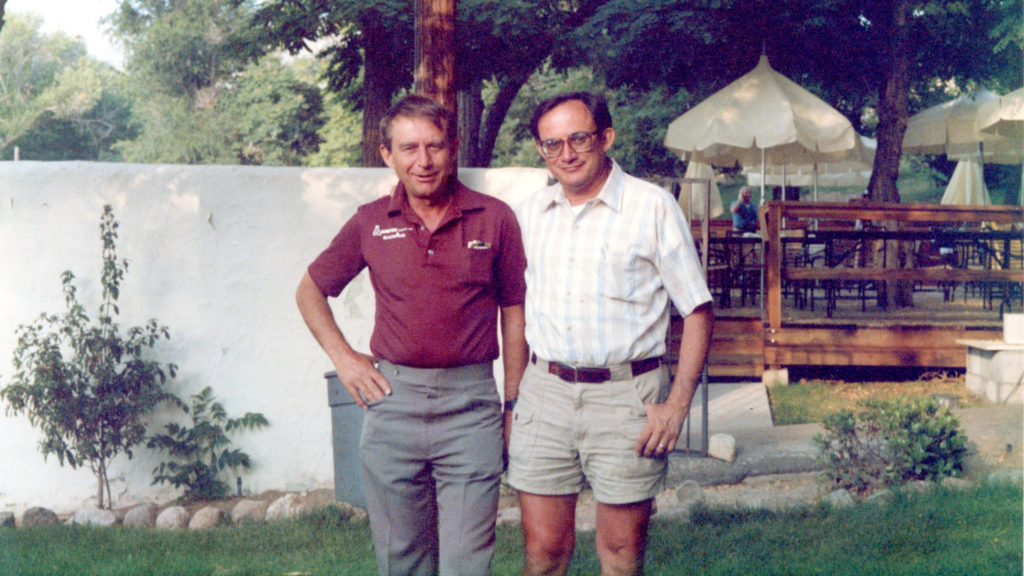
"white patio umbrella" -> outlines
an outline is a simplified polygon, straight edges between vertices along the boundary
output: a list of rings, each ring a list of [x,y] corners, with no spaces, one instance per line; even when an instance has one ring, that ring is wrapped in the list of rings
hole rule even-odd
[[[707,218],[714,218],[724,213],[723,204],[712,166],[691,160],[684,175],[684,180],[703,180],[699,183],[681,182],[678,202],[687,218],[691,222],[695,219],[703,219],[705,210],[705,196],[710,190],[710,214]]]
[[[951,160],[966,161],[979,161],[979,167],[985,163],[1017,164],[1024,161],[1024,146],[1019,139],[1009,138],[1000,134],[998,120],[992,121],[997,127],[993,130],[982,131],[980,120],[983,107],[987,110],[996,107],[996,116],[1002,110],[1001,97],[987,90],[980,90],[972,94],[963,95],[953,100],[925,109],[909,118],[903,142],[903,151],[911,153],[944,154]]]
[[[984,181],[982,165],[978,157],[959,160],[940,202],[944,205],[965,205],[984,206],[991,205],[991,200]]]
[[[1024,136],[1024,88],[1021,88],[993,100],[989,100],[979,105],[976,120],[978,130],[983,134],[992,134],[1005,137],[1020,145]]]
[[[1009,140],[1011,149],[1015,148],[1018,154],[1008,154],[1006,163],[1010,163],[1014,156],[1021,157],[1018,161],[1024,164],[1024,153],[1021,152],[1024,147],[1024,87],[1002,96],[996,100],[992,100],[985,102],[979,106],[977,117],[977,126],[981,133],[1001,135]],[[1024,167],[1022,167],[1021,189],[1017,199],[1024,205]]]
[[[943,154],[952,159],[962,159],[980,156],[982,163],[1017,163],[1024,159],[1024,146],[1020,140],[1002,135],[1004,131],[1013,134],[1013,120],[1001,118],[1003,98],[987,90],[979,90],[973,94],[961,96],[953,100],[926,109],[912,116],[908,120],[902,146],[904,153]],[[1009,104],[1006,109],[1009,114],[1013,108]],[[984,118],[992,119],[985,125]]]
[[[856,134],[848,119],[821,99],[771,68],[766,56],[762,55],[756,67],[677,118],[669,125],[664,145],[685,159],[695,160],[716,166],[755,165],[767,166],[784,164],[801,155],[809,154],[818,159],[839,160],[856,146]],[[764,199],[764,188],[762,184],[762,203]]]
[[[833,161],[826,160],[815,162],[809,154],[804,161],[775,166],[765,166],[763,172],[760,166],[745,166],[743,170],[751,186],[759,186],[763,183],[770,186],[793,186],[812,187],[814,200],[817,201],[817,187],[846,187],[853,186],[866,187],[871,177],[877,144],[877,140],[861,136],[858,140],[859,144],[846,159]]]

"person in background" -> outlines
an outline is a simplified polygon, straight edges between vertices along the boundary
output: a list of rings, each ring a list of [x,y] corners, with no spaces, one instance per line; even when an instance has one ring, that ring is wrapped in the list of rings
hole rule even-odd
[[[538,150],[557,181],[516,207],[527,255],[526,337],[532,353],[520,386],[509,445],[508,482],[519,491],[525,545],[523,574],[566,574],[575,544],[575,512],[578,495],[588,482],[597,501],[596,544],[603,574],[642,574],[652,502],[664,483],[668,454],[675,448],[707,355],[713,323],[709,294],[687,222],[674,198],[664,190],[627,174],[607,154],[615,138],[607,103],[601,96],[583,92],[559,95],[542,103],[532,116],[531,131]],[[671,303],[685,317],[677,371],[671,383],[665,357]]]
[[[509,415],[504,415],[491,364],[499,357],[499,315],[506,397],[515,397],[526,360],[523,313],[525,260],[520,232],[513,211],[500,200],[468,189],[454,177],[458,144],[453,113],[427,97],[409,96],[396,103],[381,122],[382,156],[399,178],[391,195],[361,206],[306,271],[295,296],[304,321],[337,370],[338,378],[358,405],[366,410],[360,446],[364,486],[379,575],[489,575]],[[328,297],[336,297],[364,268],[368,268],[376,300],[376,315],[370,343],[372,357],[355,351],[344,337],[329,307]]]
[[[733,230],[738,232],[755,234],[759,231],[757,209],[753,204],[751,200],[751,190],[749,186],[743,186],[740,190],[738,199],[730,205],[730,211],[732,215],[733,225]]]

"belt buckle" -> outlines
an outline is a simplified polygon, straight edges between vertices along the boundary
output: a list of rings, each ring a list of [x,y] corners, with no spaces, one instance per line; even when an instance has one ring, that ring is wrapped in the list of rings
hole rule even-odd
[[[563,380],[573,382],[578,382],[578,369],[574,366],[570,366],[566,365],[558,364],[559,368],[559,375]]]

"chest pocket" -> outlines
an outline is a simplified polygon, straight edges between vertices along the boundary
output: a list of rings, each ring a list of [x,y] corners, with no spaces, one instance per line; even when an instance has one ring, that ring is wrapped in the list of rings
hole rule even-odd
[[[489,285],[493,279],[493,272],[496,247],[492,245],[486,249],[464,248],[460,251],[464,253],[457,270],[463,282],[472,285]]]
[[[650,259],[634,250],[619,250],[609,246],[602,246],[601,264],[598,278],[594,279],[600,293],[607,298],[625,301],[636,301],[644,297],[640,288],[644,280],[657,272]]]

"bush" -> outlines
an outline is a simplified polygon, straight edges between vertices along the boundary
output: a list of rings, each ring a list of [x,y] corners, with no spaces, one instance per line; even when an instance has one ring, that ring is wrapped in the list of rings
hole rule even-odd
[[[246,413],[242,418],[229,418],[222,404],[216,401],[211,388],[206,386],[200,393],[191,396],[191,427],[173,423],[166,425],[166,433],[152,436],[146,444],[150,448],[166,452],[174,459],[160,464],[154,469],[153,484],[169,482],[176,488],[186,487],[182,499],[186,501],[197,501],[219,499],[228,495],[230,486],[219,478],[221,471],[252,468],[252,460],[249,455],[237,449],[227,449],[231,442],[227,434],[238,429],[254,429],[269,426],[268,422],[261,413]]]
[[[819,460],[828,479],[837,486],[861,494],[883,487],[895,486],[911,480],[940,480],[946,477],[956,477],[962,473],[967,439],[954,415],[932,399],[916,400],[872,400],[859,403],[862,409],[855,413],[844,409],[829,416],[824,420],[825,433],[817,435],[814,440],[820,451]]]

